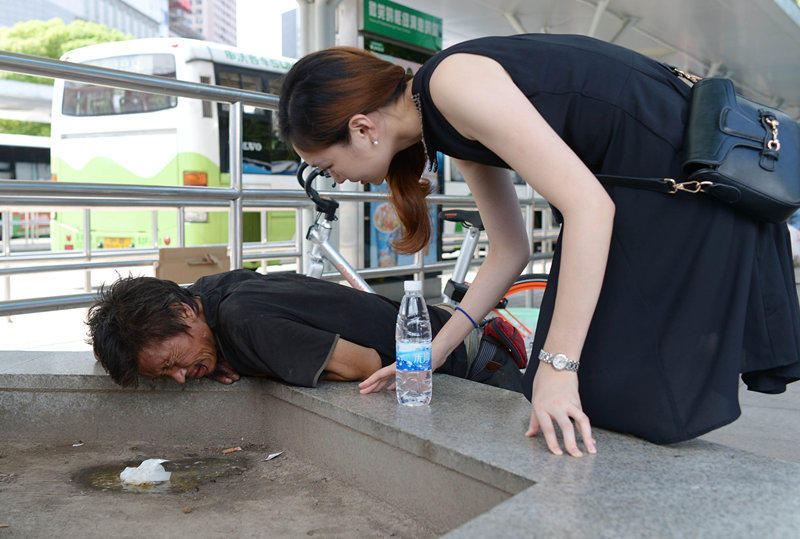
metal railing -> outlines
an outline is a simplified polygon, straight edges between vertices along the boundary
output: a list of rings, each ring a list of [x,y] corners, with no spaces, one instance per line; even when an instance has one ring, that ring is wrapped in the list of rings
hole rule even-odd
[[[10,301],[7,280],[11,275],[48,271],[59,271],[148,265],[155,261],[156,249],[116,250],[112,252],[98,252],[91,249],[91,233],[88,207],[149,209],[169,207],[178,209],[179,246],[183,246],[183,210],[187,207],[228,210],[230,264],[232,268],[241,268],[244,259],[296,258],[301,272],[304,234],[296,232],[294,246],[285,241],[279,245],[266,243],[243,245],[243,208],[308,207],[312,204],[302,190],[242,189],[242,136],[243,104],[276,111],[280,100],[277,96],[250,91],[152,76],[4,51],[0,51],[0,70],[69,80],[139,91],[227,103],[231,104],[228,137],[230,161],[230,187],[178,187],[83,183],[54,183],[30,181],[0,181],[0,207],[3,225],[3,247],[0,263],[36,262],[30,266],[0,268],[0,277],[6,279],[6,301],[0,301],[0,316],[89,306],[97,296],[92,293]],[[84,252],[44,253],[10,256],[11,225],[8,208],[76,207],[84,207]],[[358,270],[366,278],[445,270],[453,267],[453,262],[445,261],[425,265],[420,254],[413,265]],[[532,237],[534,210],[549,208],[544,199],[533,199],[533,191],[529,188],[527,197],[519,201],[526,209],[526,223],[532,240],[550,242],[553,238],[545,224],[543,238]],[[322,191],[321,195],[343,201],[359,202],[384,201],[389,197],[386,193]],[[474,207],[474,200],[468,196],[432,195],[427,198],[430,203]],[[552,253],[535,253],[530,260],[550,258]],[[106,257],[125,257],[124,261],[91,261]],[[334,278],[339,274],[329,273],[322,278]],[[87,293],[91,290],[87,271]],[[42,262],[63,262],[42,266]]]

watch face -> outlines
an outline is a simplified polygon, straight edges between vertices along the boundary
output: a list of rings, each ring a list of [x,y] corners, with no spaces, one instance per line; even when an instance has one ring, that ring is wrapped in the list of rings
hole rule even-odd
[[[554,365],[552,366],[558,370],[561,370],[565,368],[567,364],[568,358],[563,354],[557,354],[553,356],[552,363]]]

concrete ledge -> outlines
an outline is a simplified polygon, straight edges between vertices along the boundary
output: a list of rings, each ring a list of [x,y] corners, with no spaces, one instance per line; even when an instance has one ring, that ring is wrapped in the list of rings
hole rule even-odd
[[[523,435],[529,414],[529,403],[517,394],[441,375],[434,377],[434,401],[428,410],[397,407],[393,394],[359,396],[355,384],[325,383],[316,389],[294,388],[262,379],[244,379],[229,387],[205,380],[182,386],[169,382],[147,382],[136,389],[120,389],[98,368],[89,353],[1,352],[0,357],[0,439],[22,441],[116,440],[185,443],[275,443],[319,462],[352,481],[424,518],[435,530],[455,536],[696,536],[790,536],[800,529],[800,465],[758,456],[700,440],[669,446],[656,446],[632,437],[596,430],[599,454],[578,459],[550,455],[542,439],[527,440]]]

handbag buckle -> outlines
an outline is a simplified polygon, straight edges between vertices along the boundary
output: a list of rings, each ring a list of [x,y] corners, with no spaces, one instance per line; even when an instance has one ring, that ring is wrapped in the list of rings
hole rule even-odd
[[[778,132],[777,127],[780,122],[773,118],[768,117],[764,120],[771,128],[771,134],[772,138],[767,143],[767,148],[776,152],[780,150],[780,143],[778,139]]]
[[[682,191],[695,194],[700,192],[704,192],[704,188],[712,186],[714,182],[708,181],[697,181],[695,180],[678,183],[673,178],[663,178],[669,185],[670,190],[667,194],[675,194],[679,191]]]

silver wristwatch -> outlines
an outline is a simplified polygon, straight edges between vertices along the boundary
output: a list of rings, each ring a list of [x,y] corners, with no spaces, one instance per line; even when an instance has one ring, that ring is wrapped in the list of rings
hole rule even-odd
[[[569,360],[566,355],[561,353],[553,354],[546,352],[542,349],[539,354],[539,361],[552,365],[554,369],[561,371],[562,370],[567,370],[577,372],[579,367],[579,362],[574,362]]]

